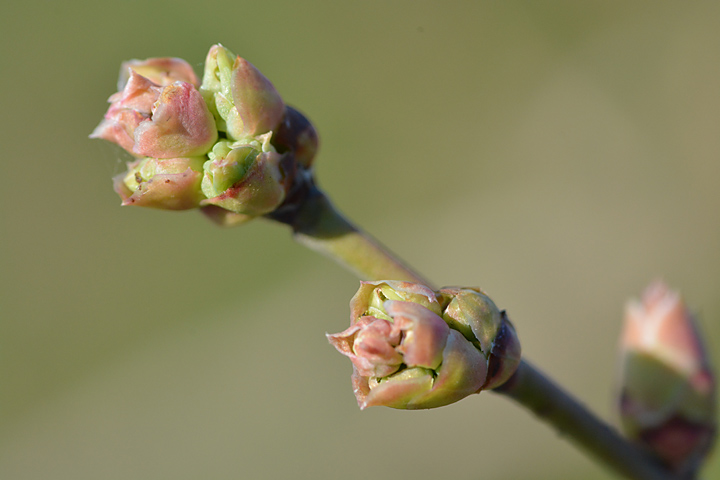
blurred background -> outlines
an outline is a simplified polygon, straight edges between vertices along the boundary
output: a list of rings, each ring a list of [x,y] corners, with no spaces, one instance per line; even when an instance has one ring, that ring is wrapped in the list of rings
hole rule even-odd
[[[326,342],[324,333],[343,330],[349,322],[348,302],[359,282],[326,259],[295,244],[285,228],[259,219],[238,229],[219,229],[199,214],[120,208],[110,177],[124,170],[122,151],[107,143],[86,138],[103,116],[122,60],[155,56],[181,56],[201,70],[207,49],[217,41],[256,64],[274,83],[287,102],[300,108],[316,123],[322,142],[316,176],[338,207],[438,284],[480,285],[513,317],[527,356],[605,418],[614,419],[612,395],[616,364],[614,354],[624,303],[657,277],[680,289],[699,316],[717,361],[720,355],[720,2],[526,1],[369,1],[125,2],[9,0],[0,9],[1,88],[0,143],[3,148],[0,312],[0,478],[17,480],[238,479],[310,478],[315,479],[608,479],[614,477],[524,410],[487,392],[435,411],[358,410],[350,386],[351,365]],[[719,455],[708,464],[705,478],[720,478]]]

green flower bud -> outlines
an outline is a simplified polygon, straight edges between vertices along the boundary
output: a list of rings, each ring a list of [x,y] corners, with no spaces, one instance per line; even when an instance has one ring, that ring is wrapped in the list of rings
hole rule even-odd
[[[446,288],[438,291],[447,303],[442,318],[454,329],[458,331],[478,348],[489,361],[489,375],[483,389],[493,389],[504,383],[515,371],[521,362],[521,350],[519,340],[512,324],[505,314],[499,310],[492,300],[482,290],[467,288]]]
[[[446,289],[435,292],[423,285],[397,281],[361,282],[361,287],[351,301],[351,326],[343,332],[328,336],[329,341],[354,364],[353,385],[356,397],[361,408],[378,405],[409,409],[432,408],[449,404],[482,390],[499,386],[513,374],[520,361],[520,347],[512,324],[487,296],[477,289]]]
[[[248,61],[235,55],[220,44],[212,46],[206,59],[203,81],[200,90],[208,106],[215,116],[219,130],[227,133],[229,139],[240,140],[269,132],[277,127],[284,115],[285,106],[280,96],[270,81]]]
[[[368,315],[389,320],[390,318],[383,308],[386,300],[395,300],[408,301],[420,304],[438,315],[442,313],[442,308],[434,291],[424,285],[408,282],[388,280],[389,281],[362,282],[358,291],[350,301],[351,317],[352,322],[361,316]]]
[[[619,395],[619,405],[623,429],[628,437],[643,445],[667,465],[682,474],[692,474],[698,469],[708,453],[717,433],[716,384],[702,340],[694,319],[687,309],[678,293],[670,291],[663,283],[655,283],[645,291],[641,302],[631,302],[626,309],[625,323],[621,340],[622,371]]]
[[[131,205],[173,210],[184,210],[198,207],[203,197],[200,187],[204,157],[189,157],[164,159],[147,158],[131,162],[127,173],[115,177],[114,182],[115,189],[122,199],[122,205]]]
[[[204,175],[202,181],[202,190],[207,198],[201,205],[214,205],[238,214],[250,216],[259,216],[273,211],[285,199],[285,188],[280,167],[281,156],[273,150],[269,143],[269,133],[249,143],[222,141],[217,143],[209,154],[210,160],[204,164]]]

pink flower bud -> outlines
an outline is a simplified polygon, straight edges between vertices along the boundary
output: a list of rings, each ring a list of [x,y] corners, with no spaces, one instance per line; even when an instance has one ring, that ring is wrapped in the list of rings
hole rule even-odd
[[[200,187],[204,157],[157,159],[149,158],[132,162],[127,173],[115,177],[114,182],[115,191],[122,197],[124,207],[129,205],[174,210],[181,210],[197,208],[204,197]]]
[[[191,84],[196,87],[199,87],[199,81],[192,67],[184,60],[179,58],[163,57],[158,58],[151,58],[144,60],[133,59],[122,63],[118,83],[118,92],[123,90],[130,77],[130,72],[133,71],[138,74],[161,86],[166,86],[177,81],[186,82]]]
[[[108,100],[111,104],[102,123],[91,133],[90,138],[101,138],[116,143],[129,152],[137,156],[134,152],[135,139],[134,134],[136,128],[144,121],[148,120],[152,112],[152,108],[159,97],[163,88],[131,70],[129,80],[122,90],[112,95]]]
[[[450,404],[476,392],[501,386],[515,371],[520,361],[520,345],[513,327],[504,312],[500,312],[492,301],[478,289],[462,288],[447,288],[436,292],[423,285],[398,281],[378,281],[374,282],[361,282],[360,288],[351,301],[351,327],[339,334],[327,336],[331,343],[342,353],[350,358],[354,367],[353,386],[356,397],[361,408],[378,405],[409,409],[431,408]]]
[[[328,335],[328,339],[340,352],[349,357],[359,374],[368,377],[384,377],[397,371],[403,362],[403,355],[395,349],[400,345],[401,331],[395,324],[386,320],[364,315],[354,325],[339,334]]]
[[[178,156],[193,156],[205,154],[210,150],[217,139],[217,132],[213,118],[200,94],[191,84],[183,82],[177,82],[164,88],[158,100],[154,105],[149,119],[141,123],[135,130],[135,140],[134,153],[160,158],[170,158]]]
[[[632,302],[627,306],[624,327],[621,340],[622,376],[619,400],[622,423],[627,435],[645,446],[676,471],[685,473],[695,471],[707,454],[716,434],[716,385],[697,325],[677,292],[670,291],[665,284],[658,282],[647,288],[641,302]]]
[[[437,294],[423,285],[394,281],[362,282],[360,289],[351,302],[352,324],[346,331],[328,337],[331,343],[353,363],[353,388],[360,408],[380,405],[406,409],[434,408],[455,402],[471,394],[480,392],[492,376],[488,374],[494,343],[500,345],[505,343],[490,341],[487,355],[483,354],[475,337],[468,339],[440,316],[443,307],[438,299],[445,301],[444,294]],[[500,314],[498,332],[503,331],[503,320]],[[499,345],[495,353],[504,358]]]
[[[191,83],[178,81],[163,87],[131,70],[123,90],[110,97],[111,105],[102,122],[89,137],[94,138],[102,138],[118,144],[134,155],[158,158],[170,158],[202,155],[208,152],[217,139],[217,132],[213,117],[200,94]]]
[[[416,303],[400,301],[388,300],[384,306],[386,311],[403,334],[402,343],[397,349],[403,354],[403,359],[407,365],[436,369],[442,362],[443,352],[450,329],[444,321],[438,321],[438,316],[428,309]]]

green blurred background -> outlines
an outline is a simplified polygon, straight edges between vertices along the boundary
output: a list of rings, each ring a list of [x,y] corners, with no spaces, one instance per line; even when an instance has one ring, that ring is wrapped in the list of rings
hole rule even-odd
[[[521,409],[490,393],[435,411],[409,412],[378,408],[359,412],[350,388],[350,364],[329,347],[323,333],[344,330],[357,280],[327,260],[295,244],[285,228],[260,220],[238,229],[220,230],[198,214],[120,208],[109,178],[124,169],[119,149],[87,137],[104,113],[123,59],[179,55],[200,69],[209,46],[219,41],[256,64],[275,84],[287,102],[304,110],[317,125],[323,143],[316,170],[320,182],[343,211],[439,284],[480,285],[515,319],[526,354],[605,418],[613,418],[611,393],[616,365],[614,353],[624,302],[660,276],[680,290],[698,312],[717,360],[720,353],[720,2],[534,1],[476,2],[191,1],[49,2],[11,0],[0,7],[2,185],[2,267],[0,341],[0,478],[12,480],[275,479],[279,478],[346,479],[603,479],[614,477]],[[720,460],[714,456],[705,478],[720,478]]]

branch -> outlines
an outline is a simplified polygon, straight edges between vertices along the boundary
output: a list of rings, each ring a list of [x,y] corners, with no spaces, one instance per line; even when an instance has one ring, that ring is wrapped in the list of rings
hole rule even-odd
[[[512,399],[533,412],[541,419],[572,440],[594,458],[627,478],[639,480],[679,480],[677,476],[668,472],[651,457],[637,446],[629,442],[575,399],[527,362],[523,361],[515,374],[503,385],[494,391]],[[291,226],[296,240],[300,243],[334,260],[347,268],[364,280],[400,280],[420,283],[434,289],[430,282],[402,262],[391,252],[374,239],[348,221],[338,212],[310,178],[295,202],[289,202],[283,210],[268,217]]]

